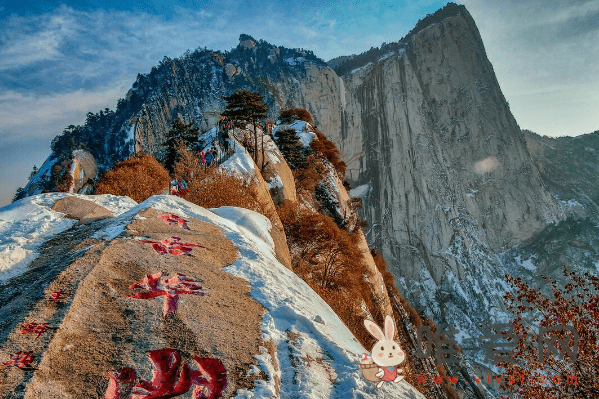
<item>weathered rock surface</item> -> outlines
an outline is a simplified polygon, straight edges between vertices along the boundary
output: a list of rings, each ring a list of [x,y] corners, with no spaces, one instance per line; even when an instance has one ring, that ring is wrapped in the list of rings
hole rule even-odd
[[[0,285],[0,396],[15,398],[88,398],[131,399],[137,397],[193,397],[198,397],[208,373],[217,371],[220,363],[224,364],[226,383],[223,398],[239,394],[258,397],[285,397],[292,392],[310,396],[315,390],[327,396],[376,397],[376,389],[360,377],[359,358],[363,350],[331,310],[304,282],[276,261],[271,253],[266,218],[248,210],[225,207],[208,211],[174,196],[155,196],[119,215],[58,233],[42,245],[40,256],[29,265],[29,270],[10,279],[6,285]],[[413,387],[403,382],[384,387],[386,397],[422,397]],[[297,380],[309,381],[309,388],[298,387]],[[204,366],[198,361],[209,358],[213,360]]]
[[[599,187],[596,183],[599,177],[599,131],[575,137],[558,137],[554,138],[539,135],[527,130],[523,131],[527,146],[533,161],[537,167],[546,186],[554,196],[563,201],[577,213],[594,218],[599,217]]]
[[[52,210],[63,213],[69,218],[78,219],[80,224],[88,224],[95,221],[113,217],[114,215],[111,211],[100,205],[84,199],[76,197],[65,197],[54,204]]]
[[[276,211],[275,205],[272,198],[268,187],[257,166],[253,170],[257,180],[257,185],[258,199],[264,207],[264,213],[268,216],[272,223],[271,235],[275,243],[275,248],[277,259],[285,266],[291,270],[291,260],[284,230],[283,225]]]
[[[264,135],[265,162],[265,166],[261,173],[269,189],[273,201],[275,205],[280,205],[286,200],[297,203],[297,195],[293,173],[270,135]],[[262,154],[259,150],[258,157],[259,155],[258,163],[262,166]]]
[[[98,176],[98,167],[92,154],[84,150],[77,150],[73,152],[73,158],[71,166],[71,172],[72,180],[70,192],[75,193],[87,194],[93,190],[93,183]]]
[[[34,352],[37,366],[32,378],[28,381],[28,373],[15,367],[2,370],[0,389],[3,398],[13,390],[26,385],[24,398],[61,397],[79,398],[102,396],[108,385],[107,371],[131,367],[139,372],[152,369],[145,355],[146,351],[170,348],[195,356],[217,355],[229,371],[229,395],[237,389],[250,387],[246,376],[235,374],[255,363],[252,354],[260,353],[259,325],[264,309],[248,296],[248,283],[223,271],[222,267],[232,263],[237,257],[235,248],[217,227],[199,220],[188,220],[188,230],[166,224],[158,216],[164,213],[150,208],[135,215],[122,237],[105,244],[97,243],[80,258],[66,266],[49,285],[42,300],[37,302],[28,299],[32,308],[25,318],[39,324],[48,323],[52,328],[36,339],[30,334],[20,334],[18,326],[0,348],[3,358],[25,349]],[[202,280],[202,286],[211,293],[206,296],[180,295],[177,311],[163,318],[163,296],[148,300],[128,298],[134,292],[129,286],[151,274],[167,272],[171,278],[180,273]],[[160,241],[172,235],[180,236],[181,241],[204,246],[190,251],[190,256],[160,255],[148,244],[135,238]],[[47,300],[52,292],[63,292],[56,302]],[[64,249],[59,244],[54,253]]]
[[[501,294],[504,290],[501,266],[494,259],[493,253],[531,238],[559,216],[557,204],[545,188],[537,170],[531,161],[521,132],[500,90],[474,22],[464,7],[452,5],[399,42],[387,46],[345,72],[342,78],[343,103],[340,129],[326,127],[326,131],[339,146],[348,167],[348,176],[354,186],[369,184],[369,194],[364,200],[363,217],[371,224],[367,236],[371,244],[382,251],[406,296],[440,322],[446,321],[465,330],[475,331],[475,324],[485,320],[491,308],[501,306]],[[315,110],[315,118],[320,121],[320,114]]]

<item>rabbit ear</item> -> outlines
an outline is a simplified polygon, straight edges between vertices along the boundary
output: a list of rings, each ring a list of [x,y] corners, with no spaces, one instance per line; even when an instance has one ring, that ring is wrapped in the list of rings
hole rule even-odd
[[[364,323],[364,324],[369,333],[375,338],[379,341],[384,340],[384,335],[382,330],[373,322],[365,318]]]
[[[387,339],[388,340],[392,340],[394,339],[395,331],[395,326],[393,320],[390,315],[387,315],[385,319],[385,335]]]

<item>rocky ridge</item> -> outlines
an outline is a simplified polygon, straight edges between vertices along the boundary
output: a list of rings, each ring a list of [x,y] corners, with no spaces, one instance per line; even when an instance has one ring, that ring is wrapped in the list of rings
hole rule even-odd
[[[358,359],[364,349],[354,348],[352,356],[343,345],[356,345],[356,340],[339,329],[339,321],[329,307],[285,265],[286,244],[276,226],[278,219],[272,222],[250,211],[224,207],[209,211],[172,196],[156,196],[137,206],[125,202],[111,211],[99,204],[110,204],[103,198],[49,194],[17,201],[13,206],[51,206],[50,214],[61,212],[68,218],[78,220],[71,228],[59,230],[39,246],[40,255],[0,287],[0,295],[3,299],[0,355],[8,360],[0,375],[0,391],[32,398],[58,394],[69,397],[96,397],[105,393],[105,398],[122,399],[147,395],[185,393],[183,387],[197,387],[191,397],[198,397],[204,382],[201,372],[212,372],[204,363],[227,369],[224,396],[229,397],[251,391],[258,396],[276,396],[296,393],[295,380],[308,381],[310,392],[318,391],[325,395],[351,391],[362,396],[374,394],[373,387],[359,377]],[[256,178],[261,192],[267,195],[266,183],[244,148],[236,142],[236,152],[221,166],[233,173],[245,173]],[[361,244],[374,294],[383,308],[375,313],[390,314],[390,300],[362,235]],[[288,185],[286,162],[275,146],[267,146],[266,154],[272,162],[268,178]],[[331,172],[327,187],[336,194],[342,207],[347,207],[349,196],[330,165]],[[410,385],[402,383],[384,390],[385,395],[421,397]],[[18,214],[7,210],[2,217],[7,220]],[[39,341],[24,333],[30,329],[38,334]],[[227,271],[241,278],[228,277],[222,268],[227,265]],[[252,285],[252,300],[245,280],[249,279]],[[295,314],[303,321],[301,326],[294,322]],[[354,373],[346,373],[349,364],[354,366]],[[287,365],[286,354],[292,357],[292,365]],[[17,229],[21,221],[13,220],[13,227]],[[142,301],[163,296],[164,300]],[[142,380],[153,372],[152,380]],[[349,218],[350,209],[343,212]]]
[[[479,336],[479,326],[492,314],[498,319],[504,318],[501,295],[507,289],[502,276],[510,268],[498,254],[534,239],[553,222],[563,219],[566,211],[547,189],[520,130],[499,87],[475,23],[465,7],[451,3],[438,12],[423,19],[404,39],[360,55],[344,57],[327,64],[308,51],[284,49],[242,34],[239,46],[227,53],[199,49],[178,59],[165,59],[148,74],[140,75],[125,98],[120,101],[114,113],[104,112],[55,139],[54,150],[43,169],[46,173],[72,143],[84,143],[97,160],[100,171],[136,151],[158,153],[167,131],[175,118],[191,121],[204,130],[212,128],[225,105],[221,97],[241,87],[260,92],[266,99],[273,119],[280,110],[294,105],[307,108],[313,116],[317,126],[336,142],[348,167],[347,180],[361,191],[364,207],[359,215],[371,225],[365,235],[371,246],[383,252],[402,292],[416,306],[440,323],[447,322],[459,328],[466,336]],[[33,178],[27,193],[40,192],[39,178]],[[106,143],[93,142],[96,136],[109,137]]]

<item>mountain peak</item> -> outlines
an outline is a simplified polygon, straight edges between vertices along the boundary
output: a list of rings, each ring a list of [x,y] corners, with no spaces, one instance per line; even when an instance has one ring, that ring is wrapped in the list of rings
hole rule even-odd
[[[256,44],[256,40],[251,36],[246,34],[241,34],[239,38],[239,42],[240,46],[247,48],[255,48]]]
[[[446,18],[455,16],[464,15],[471,16],[464,5],[459,5],[453,2],[449,2],[442,8],[431,14],[429,14],[422,19],[418,21],[414,28],[409,32],[407,36],[415,34],[433,24],[440,22]]]

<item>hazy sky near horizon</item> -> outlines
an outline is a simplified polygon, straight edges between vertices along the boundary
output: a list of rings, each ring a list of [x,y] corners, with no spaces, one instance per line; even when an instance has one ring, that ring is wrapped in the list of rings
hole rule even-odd
[[[424,16],[444,6],[447,2],[430,0],[377,1],[366,0],[332,1],[284,1],[266,0],[260,3],[229,0],[223,1],[165,0],[109,1],[10,1],[0,3],[0,206],[9,203],[17,187],[24,185],[34,164],[39,167],[49,154],[49,142],[68,125],[83,123],[86,113],[115,107],[117,99],[124,96],[138,73],[146,73],[165,56],[178,57],[187,50],[205,46],[217,50],[228,50],[236,46],[241,32],[277,45],[309,49],[326,61],[337,56],[359,53],[386,42],[398,41]],[[599,0],[577,0],[566,2],[554,0],[463,0],[475,20],[502,90],[520,126],[545,135],[578,135],[599,130]]]

